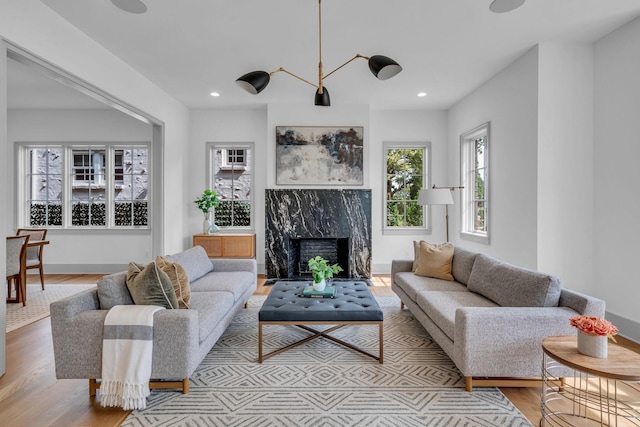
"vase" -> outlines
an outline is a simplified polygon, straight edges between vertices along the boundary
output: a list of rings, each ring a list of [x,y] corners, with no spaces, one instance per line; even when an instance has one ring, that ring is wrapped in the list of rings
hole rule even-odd
[[[216,234],[220,231],[219,227],[213,222],[211,222],[208,228],[207,232],[209,235]]]
[[[209,234],[209,229],[212,223],[211,222],[206,214],[203,223],[203,234]]]
[[[598,358],[607,358],[608,342],[608,337],[606,336],[591,335],[583,333],[582,331],[578,331],[577,342],[578,348],[578,352],[587,356]]]
[[[318,291],[322,291],[324,290],[326,286],[326,282],[324,278],[322,281],[317,283],[315,282],[314,281],[313,286],[314,290]]]

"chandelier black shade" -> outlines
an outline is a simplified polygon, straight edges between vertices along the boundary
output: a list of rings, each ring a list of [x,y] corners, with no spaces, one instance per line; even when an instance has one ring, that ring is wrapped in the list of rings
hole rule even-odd
[[[326,87],[323,87],[321,93],[320,89],[317,90],[315,96],[315,106],[330,106],[330,98],[329,93]]]
[[[279,72],[283,72],[304,82],[312,86],[316,89],[315,98],[315,106],[330,106],[330,97],[326,88],[323,84],[323,80],[356,59],[361,58],[368,60],[369,67],[373,75],[380,80],[385,80],[389,79],[402,71],[402,67],[396,62],[390,58],[382,55],[376,55],[369,57],[358,54],[332,71],[326,74],[323,73],[322,55],[322,27],[321,0],[318,0],[319,32],[319,53],[318,76],[318,83],[316,84],[297,75],[281,67],[269,73],[262,71],[255,71],[247,73],[236,80],[237,84],[246,91],[251,94],[256,95],[266,88],[272,75]]]
[[[270,80],[270,74],[264,71],[254,71],[246,74],[237,79],[236,82],[238,85],[248,92],[255,95],[261,92],[268,84]]]

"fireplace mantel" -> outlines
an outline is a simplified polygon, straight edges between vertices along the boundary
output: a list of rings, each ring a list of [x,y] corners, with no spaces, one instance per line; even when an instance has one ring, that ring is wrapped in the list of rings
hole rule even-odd
[[[290,278],[289,251],[290,239],[311,238],[331,238],[338,237],[348,239],[348,270],[351,278],[369,278],[371,274],[371,190],[359,189],[336,190],[332,189],[267,189],[265,193],[265,267],[267,279]]]

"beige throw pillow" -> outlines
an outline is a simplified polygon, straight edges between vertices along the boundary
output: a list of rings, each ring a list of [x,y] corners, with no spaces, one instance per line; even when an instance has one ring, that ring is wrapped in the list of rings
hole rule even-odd
[[[420,241],[413,241],[414,251],[414,259],[412,267],[412,272],[416,273],[415,272],[418,266],[418,262],[420,254],[420,242],[426,242],[422,240]]]
[[[169,276],[159,268],[154,261],[146,265],[131,262],[128,267],[126,283],[134,303],[138,305],[155,305],[164,307],[168,309],[178,309],[178,303],[174,289]]]
[[[415,272],[416,275],[437,278],[450,281],[453,281],[454,279],[451,273],[454,248],[453,244],[447,243],[436,245],[431,244],[422,240],[419,244],[419,255]]]
[[[186,309],[190,308],[189,304],[191,295],[189,279],[185,270],[180,264],[172,262],[161,256],[157,256],[155,261],[159,268],[167,274],[170,279],[177,298],[178,304],[180,309]]]

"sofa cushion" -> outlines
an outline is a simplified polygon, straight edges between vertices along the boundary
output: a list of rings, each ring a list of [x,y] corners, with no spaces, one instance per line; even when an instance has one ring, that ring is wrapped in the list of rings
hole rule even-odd
[[[133,305],[134,303],[130,293],[126,285],[126,272],[121,272],[102,276],[97,282],[97,290],[100,307],[103,310],[108,310],[117,305]]]
[[[216,328],[225,315],[234,305],[235,300],[232,293],[226,292],[193,292],[191,302],[191,310],[198,311],[199,342],[204,341]]]
[[[477,253],[466,250],[456,246],[454,249],[452,264],[452,274],[455,280],[467,286]]]
[[[188,309],[191,295],[189,279],[184,269],[180,264],[172,262],[161,256],[157,256],[155,261],[159,268],[169,276],[178,301],[179,308],[184,309]]]
[[[502,306],[513,307],[543,307],[558,306],[561,290],[560,280],[554,276],[515,266],[502,262],[483,254],[478,254],[475,261],[468,283],[468,289],[484,296]]]
[[[465,286],[455,281],[450,281],[429,277],[418,276],[410,272],[399,272],[395,274],[394,280],[395,284],[399,287],[414,301],[416,301],[417,293],[423,291],[453,291],[464,292],[468,291]]]
[[[242,271],[227,272],[225,271],[214,271],[191,283],[191,289],[192,293],[201,292],[222,291],[231,293],[234,297],[234,301],[239,299],[245,293],[249,287],[255,287],[255,276],[252,272]]]
[[[131,262],[128,267],[126,283],[133,300],[136,305],[155,305],[164,307],[170,309],[178,309],[178,303],[174,289],[170,279],[168,275],[158,267],[156,263],[152,262],[146,265]]]
[[[433,277],[445,280],[453,281],[453,277],[451,273],[452,260],[454,251],[454,246],[450,243],[445,243],[437,245],[431,244],[425,241],[421,241],[419,245],[420,247],[415,274],[421,276]]]
[[[199,246],[195,246],[180,253],[166,256],[165,258],[172,262],[180,264],[185,270],[190,282],[193,282],[213,270],[213,265],[211,261],[208,257],[203,247]]]
[[[478,294],[471,292],[429,291],[422,291],[417,294],[416,302],[440,329],[452,340],[454,340],[455,334],[455,316],[457,308],[470,307],[495,307],[498,305]]]

